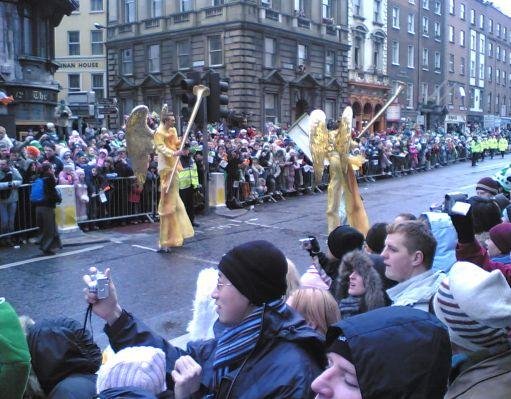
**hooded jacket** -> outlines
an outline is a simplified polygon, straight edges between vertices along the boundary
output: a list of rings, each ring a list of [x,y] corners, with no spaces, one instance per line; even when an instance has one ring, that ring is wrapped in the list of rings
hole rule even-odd
[[[381,278],[377,271],[373,266],[373,263],[370,257],[361,251],[352,251],[343,257],[339,272],[337,287],[337,293],[335,297],[340,304],[341,315],[344,319],[346,314],[343,314],[343,304],[342,300],[349,296],[350,276],[354,270],[362,277],[366,292],[361,298],[358,312],[350,314],[352,315],[364,312],[385,306],[385,296]]]
[[[282,315],[271,310],[265,310],[260,335],[254,351],[235,369],[229,372],[222,378],[214,398],[241,398],[245,399],[276,398],[294,399],[312,398],[314,395],[310,387],[312,382],[326,364],[323,343],[318,333],[308,326],[305,321],[297,312],[288,307]],[[162,349],[166,355],[167,387],[173,387],[171,373],[175,362],[180,356],[189,355],[202,366],[202,376],[200,394],[205,396],[213,394],[215,373],[213,365],[217,343],[216,339],[188,343],[186,351],[174,347],[162,337],[155,334],[143,323],[124,310],[119,319],[111,326],[106,325],[105,330],[113,350],[118,351],[129,346],[151,346]]]
[[[355,316],[330,327],[327,334],[327,346],[341,335],[345,337],[351,353],[351,361],[355,367],[363,399],[442,399],[447,389],[451,357],[451,347],[447,330],[439,320],[429,313],[408,307],[386,307]]]
[[[99,348],[93,341],[89,330],[82,335],[82,327],[78,321],[64,317],[55,319],[44,320],[29,328],[27,339],[32,359],[32,366],[45,393],[49,394],[57,384],[73,374],[92,375],[91,384],[95,388],[95,375],[101,364],[101,352]],[[86,380],[80,380],[86,385]]]

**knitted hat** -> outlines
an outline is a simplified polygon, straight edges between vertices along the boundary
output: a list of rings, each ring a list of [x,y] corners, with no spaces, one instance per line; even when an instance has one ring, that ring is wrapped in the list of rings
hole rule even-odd
[[[224,255],[220,261],[218,268],[235,287],[252,303],[256,305],[260,305],[280,298],[286,293],[287,285],[286,281],[287,267],[287,261],[285,256],[279,249],[269,242],[262,240],[244,243],[235,247]]]
[[[356,249],[361,249],[364,241],[364,236],[357,230],[347,225],[343,225],[338,227],[331,232],[328,237],[327,243],[329,249],[333,256],[340,260],[341,260],[344,255],[349,252]]]
[[[507,222],[496,225],[491,230],[490,228],[489,234],[490,238],[497,247],[501,252],[503,254],[509,254],[511,251],[511,223]]]
[[[436,317],[448,327],[451,341],[468,350],[475,351],[491,348],[505,344],[510,345],[506,328],[511,326],[511,289],[501,271],[495,270],[490,273],[469,262],[456,262],[451,269],[449,275],[441,284],[433,300]]]
[[[368,247],[375,253],[379,254],[383,251],[385,239],[387,235],[387,223],[376,223],[368,230],[365,241]]]
[[[98,393],[110,388],[123,387],[131,386],[145,389],[151,393],[158,394],[166,390],[166,361],[164,352],[161,349],[147,346],[142,346],[138,347],[128,347],[118,352],[112,357],[99,369],[96,386]]]
[[[484,177],[478,181],[476,186],[476,190],[482,190],[487,192],[493,195],[494,196],[498,194],[500,186],[499,183],[490,177]]]
[[[26,153],[31,156],[34,157],[39,157],[40,155],[40,151],[37,147],[33,146],[27,146],[26,149]]]

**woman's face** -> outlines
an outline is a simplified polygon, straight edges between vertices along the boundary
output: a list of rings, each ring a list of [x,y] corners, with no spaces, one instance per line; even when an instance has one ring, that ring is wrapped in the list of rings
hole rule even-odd
[[[317,394],[316,399],[362,399],[361,391],[358,382],[355,366],[350,362],[340,355],[332,352],[327,354],[328,362],[328,368],[314,380],[311,386],[312,390]]]
[[[350,274],[349,279],[349,284],[348,293],[353,296],[361,296],[365,294],[366,290],[362,277],[358,272],[354,271]]]

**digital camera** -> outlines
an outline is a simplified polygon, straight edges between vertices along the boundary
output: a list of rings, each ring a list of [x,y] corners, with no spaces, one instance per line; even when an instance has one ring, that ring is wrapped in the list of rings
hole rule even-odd
[[[109,279],[101,272],[99,271],[95,274],[90,274],[91,282],[89,285],[89,293],[96,293],[98,299],[103,299],[108,298],[109,294]]]
[[[455,192],[457,193],[446,193],[443,208],[443,212],[450,214],[452,213],[452,208],[456,202],[467,202],[468,196],[468,194]]]
[[[300,244],[302,249],[306,249],[306,250],[310,248],[311,246],[311,244],[314,239],[314,237],[307,237],[309,238],[299,239]]]

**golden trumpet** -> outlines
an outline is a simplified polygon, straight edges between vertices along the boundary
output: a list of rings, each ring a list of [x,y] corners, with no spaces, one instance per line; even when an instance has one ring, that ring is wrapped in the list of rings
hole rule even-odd
[[[399,85],[395,93],[387,102],[382,108],[373,118],[366,126],[356,138],[360,138],[376,121],[386,110],[398,96],[404,88],[405,84],[401,82],[397,82]]]
[[[197,113],[202,102],[203,97],[208,96],[210,91],[208,86],[201,85],[197,85],[193,87],[193,93],[197,98],[185,132],[182,137],[179,151],[183,150],[185,143],[195,119]],[[167,194],[170,188],[170,185],[177,169],[178,162],[176,162],[169,177],[167,187],[165,193]]]

